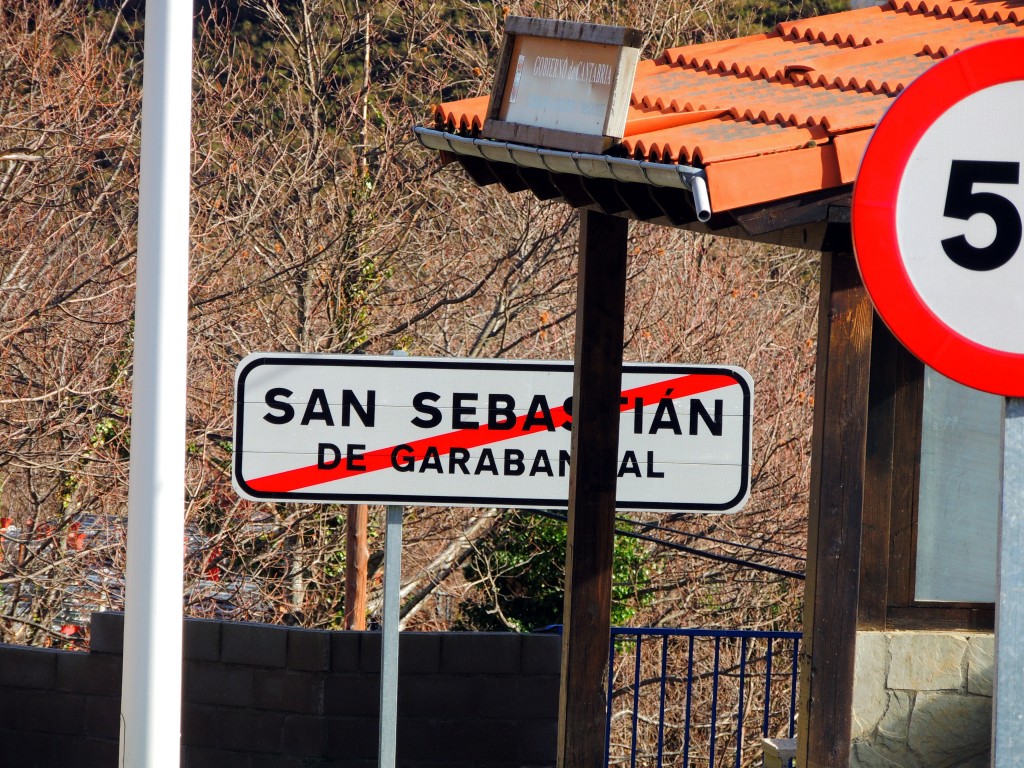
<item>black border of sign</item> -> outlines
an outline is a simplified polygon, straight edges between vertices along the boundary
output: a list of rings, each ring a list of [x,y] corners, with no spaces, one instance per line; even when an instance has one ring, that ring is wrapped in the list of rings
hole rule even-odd
[[[505,370],[535,370],[572,372],[573,363],[548,361],[478,360],[458,358],[373,357],[369,356],[315,355],[269,353],[263,356],[256,352],[240,362],[235,379],[235,422],[234,426],[232,472],[235,484],[253,499],[280,502],[314,502],[336,504],[359,503],[451,506],[456,507],[545,508],[564,509],[566,501],[562,499],[546,499],[502,497],[468,499],[463,496],[437,496],[376,494],[346,495],[328,493],[292,492],[285,494],[269,494],[251,490],[241,475],[243,432],[244,390],[246,378],[252,370],[265,365],[297,365],[408,369]],[[626,511],[718,512],[725,513],[738,511],[738,505],[748,494],[750,478],[750,448],[752,428],[752,393],[747,381],[732,368],[695,365],[624,363],[624,372],[723,375],[734,379],[742,389],[744,425],[741,456],[741,485],[737,494],[728,502],[720,504],[632,502],[628,500],[617,500],[616,509]]]

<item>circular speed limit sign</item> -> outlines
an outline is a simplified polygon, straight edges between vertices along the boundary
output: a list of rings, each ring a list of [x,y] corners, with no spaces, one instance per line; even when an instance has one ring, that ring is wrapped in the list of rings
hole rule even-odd
[[[864,283],[879,315],[901,342],[928,365],[970,387],[1008,396],[1024,397],[1024,37],[989,42],[963,51],[934,65],[903,91],[879,123],[863,158],[853,195],[852,226],[856,256]]]

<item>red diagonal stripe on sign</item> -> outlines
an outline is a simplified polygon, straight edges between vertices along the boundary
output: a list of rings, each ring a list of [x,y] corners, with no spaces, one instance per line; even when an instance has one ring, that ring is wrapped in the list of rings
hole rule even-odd
[[[249,488],[260,493],[286,493],[345,478],[392,467],[392,453],[398,445],[363,453],[359,458],[365,469],[357,470],[347,468],[343,462],[337,468],[321,469],[316,464],[265,476],[245,481]],[[424,458],[428,449],[434,447],[440,455],[447,455],[453,447],[470,449],[511,439],[546,430],[545,424],[534,424],[529,427],[522,426],[531,413],[517,417],[513,427],[500,430],[484,426],[474,429],[463,429],[402,444],[410,447],[402,453],[403,460]],[[620,406],[620,412],[634,408],[636,399],[641,399],[644,407],[665,398],[676,399],[738,384],[733,377],[715,374],[692,374],[624,391],[620,394],[627,401]],[[568,417],[564,406],[550,409],[552,421],[557,424]]]

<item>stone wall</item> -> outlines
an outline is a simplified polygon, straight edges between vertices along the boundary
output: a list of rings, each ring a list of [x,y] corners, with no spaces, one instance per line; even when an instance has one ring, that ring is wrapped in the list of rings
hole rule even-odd
[[[851,768],[989,768],[992,710],[994,637],[990,634],[939,632],[857,632],[853,713]]]
[[[186,620],[184,628],[184,669],[182,715],[182,767],[191,768],[376,768],[378,743],[380,633],[327,632],[238,623]],[[555,764],[560,645],[559,636],[468,633],[403,633],[400,638],[399,718],[397,740],[398,765],[407,768],[517,768]],[[122,658],[123,616],[95,613],[92,623],[92,650],[87,653],[0,645],[0,766],[109,768],[117,763]]]

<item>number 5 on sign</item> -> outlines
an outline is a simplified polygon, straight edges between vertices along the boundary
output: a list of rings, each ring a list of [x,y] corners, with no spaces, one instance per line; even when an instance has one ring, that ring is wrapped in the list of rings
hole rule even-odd
[[[933,65],[898,97],[878,125],[864,156],[853,197],[853,234],[857,260],[866,287],[881,318],[910,351],[932,367],[967,386],[1009,396],[1024,396],[1024,142],[1024,41],[1024,37],[996,41],[968,49]]]
[[[1021,244],[1022,226],[1020,210],[1012,200],[997,193],[977,191],[976,184],[1018,185],[1020,176],[1020,162],[966,160],[952,160],[943,216],[969,222],[977,214],[987,215],[996,229],[994,237],[979,236],[976,240],[989,241],[984,245],[975,245],[964,233],[940,240],[945,253],[957,266],[974,271],[988,271],[1004,266],[1017,252]]]

